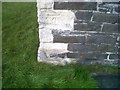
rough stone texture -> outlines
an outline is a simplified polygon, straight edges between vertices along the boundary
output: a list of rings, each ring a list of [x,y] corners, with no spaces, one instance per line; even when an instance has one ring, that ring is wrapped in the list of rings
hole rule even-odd
[[[89,22],[87,23],[76,23],[74,26],[75,31],[76,30],[85,31],[101,31],[101,23]]]
[[[109,14],[97,12],[94,12],[93,15],[93,21],[97,22],[101,22],[114,23],[112,24],[118,23],[119,16],[117,15],[119,14]]]
[[[98,4],[98,9],[100,12],[111,13],[120,13],[120,4],[119,6],[120,2],[103,2]]]
[[[86,43],[91,44],[100,44],[98,45],[103,44],[114,44],[115,46],[116,42],[116,39],[117,41],[116,37],[115,37],[108,35],[97,35],[91,34],[93,35],[88,35],[87,38]]]
[[[117,9],[117,4],[119,8],[118,3],[98,3],[98,5],[95,4],[97,3],[89,2],[71,2],[73,3],[67,2],[60,2],[62,3],[56,2],[54,4],[54,0],[39,0],[37,1],[38,13],[39,33],[39,40],[40,42],[38,50],[38,61],[50,64],[59,65],[57,64],[62,65],[73,63],[90,64],[97,64],[95,63],[106,65],[118,65],[120,61],[120,54],[119,56],[120,48],[120,34],[119,30],[120,24],[119,26],[120,20],[119,13],[119,9]]]
[[[85,36],[54,36],[54,38],[53,42],[56,43],[85,43]]]
[[[68,50],[73,51],[86,52],[92,52],[96,50],[97,48],[97,46],[95,45],[88,45],[76,44],[68,44]]]
[[[110,57],[110,59],[118,59],[116,60],[120,59],[120,54],[111,54]]]
[[[103,26],[103,30],[101,31],[108,33],[118,33],[118,24],[104,24]]]
[[[76,19],[80,20],[89,21],[90,21],[93,14],[93,12],[91,11],[87,11],[83,10],[85,11],[76,11],[75,13]]]
[[[54,5],[54,9],[57,10],[97,10],[97,2],[92,3],[94,2],[55,2]]]
[[[39,17],[39,21],[38,21],[41,26],[51,29],[55,29],[68,30],[72,30],[73,29],[74,19],[74,13],[70,11],[64,10],[60,11],[62,10],[43,10],[39,9],[40,14],[39,15],[40,19]]]

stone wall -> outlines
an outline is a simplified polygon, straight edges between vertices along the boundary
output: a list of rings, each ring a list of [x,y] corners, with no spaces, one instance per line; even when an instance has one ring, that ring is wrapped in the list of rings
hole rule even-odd
[[[120,25],[119,24],[119,9],[116,8],[120,7],[118,3],[107,3],[87,2],[55,2],[52,0],[46,0],[48,1],[42,0],[38,0],[37,4],[38,10],[39,35],[40,45],[40,46],[38,50],[38,61],[57,65],[58,64],[64,65],[68,63],[73,63],[90,64],[94,64],[96,63],[110,65],[118,65],[118,62],[120,58],[119,55],[120,35],[118,29]]]

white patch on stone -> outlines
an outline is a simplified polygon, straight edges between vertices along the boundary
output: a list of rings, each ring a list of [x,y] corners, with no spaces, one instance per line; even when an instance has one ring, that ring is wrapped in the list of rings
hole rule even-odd
[[[75,16],[73,12],[72,11],[64,10],[60,11],[62,10],[40,10],[39,8],[38,13],[39,11],[39,15],[38,18],[39,16],[39,21],[38,21],[40,25],[44,24],[44,27],[51,29],[55,29],[66,30],[73,30],[74,28],[74,20]]]
[[[40,43],[52,43],[53,42],[53,38],[52,31],[49,29],[40,29],[39,31],[39,35]]]
[[[53,9],[54,1],[55,0],[37,0],[37,7],[41,9]]]
[[[54,52],[54,51],[57,52],[62,52],[60,53],[68,52],[67,48],[68,46],[68,44],[64,43],[40,43],[40,47],[39,49],[40,51],[44,51],[48,52],[46,51],[51,52],[49,51]]]

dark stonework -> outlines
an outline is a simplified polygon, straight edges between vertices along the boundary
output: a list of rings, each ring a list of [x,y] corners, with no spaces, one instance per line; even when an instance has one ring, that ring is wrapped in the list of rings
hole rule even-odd
[[[120,10],[115,6],[119,3],[102,3],[99,5],[96,4],[96,2],[55,2],[54,5],[54,10],[70,10],[75,14],[74,21],[74,30],[68,30],[60,29],[62,30],[54,29],[50,29],[52,30],[53,40],[52,44],[55,45],[53,44],[59,43],[58,48],[59,50],[59,45],[64,45],[62,44],[68,45],[67,48],[67,50],[66,49],[66,45],[65,47],[63,47],[63,52],[65,49],[67,52],[65,53],[60,53],[58,52],[57,54],[53,52],[52,54],[48,53],[41,52],[40,55],[42,55],[41,58],[48,58],[48,57],[57,59],[58,58],[62,60],[69,58],[68,60],[74,61],[75,60],[82,64],[96,64],[111,65],[115,65],[116,67],[120,61],[120,29],[119,31],[120,25],[120,16],[118,12],[120,12]],[[56,18],[57,14],[56,12],[55,17]],[[54,18],[54,14],[50,14],[53,15]],[[110,56],[109,58],[107,57]]]
[[[116,43],[117,38],[115,38],[109,35],[90,35],[92,36],[87,36],[87,38],[86,43],[90,44],[94,43],[92,44],[104,44],[102,43],[107,44],[111,44],[115,45]]]
[[[76,30],[83,31],[101,31],[101,23],[99,23],[89,22],[84,24],[82,23],[78,23],[74,25],[74,29]]]
[[[118,24],[104,24],[102,31],[104,32],[111,33],[118,33]]]
[[[120,54],[111,54],[110,57],[110,59],[120,59]]]
[[[112,23],[113,24],[118,23],[118,14],[108,14],[104,13],[94,12],[93,15],[93,21],[98,22],[103,22]]]
[[[58,42],[63,43],[83,43],[81,44],[85,43],[85,37],[83,36],[54,36],[53,42],[56,43],[60,43]]]
[[[81,55],[82,60],[102,60],[107,59],[107,54],[95,53],[90,54],[84,53],[86,54]]]
[[[107,52],[118,53],[118,47],[113,46],[109,45],[106,45],[102,44],[104,45],[99,45],[99,47],[97,49],[98,52],[105,53]]]
[[[87,45],[75,44],[69,44],[68,46],[68,50],[73,51],[86,52],[91,52],[96,51],[97,47],[96,45]]]
[[[68,50],[72,51],[85,52],[98,52],[102,53],[111,52],[117,53],[118,51],[118,47],[113,46],[109,45],[97,45],[99,46],[95,45],[90,45],[92,44],[88,45],[74,44],[69,44],[68,46]]]
[[[106,12],[113,13],[120,13],[120,2],[104,2],[98,5],[98,10],[101,12],[108,13]]]
[[[93,12],[89,11],[77,11],[75,14],[77,19],[80,20],[90,21],[93,14]]]
[[[59,58],[65,58],[65,53],[61,54],[54,54],[50,55],[51,59],[52,57]]]
[[[97,3],[95,2],[55,2],[54,5],[54,9],[57,10],[96,10],[97,8]]]

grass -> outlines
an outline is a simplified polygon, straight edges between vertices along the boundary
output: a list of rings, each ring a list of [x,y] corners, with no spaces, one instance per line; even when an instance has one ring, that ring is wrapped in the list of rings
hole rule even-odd
[[[74,65],[58,66],[54,66],[42,63],[38,63],[36,57],[37,59],[37,51],[39,42],[38,37],[38,31],[37,16],[36,3],[3,3],[3,9],[2,16],[3,14],[2,20],[3,24],[2,31],[2,42],[3,40],[2,46],[3,54],[2,52],[3,59],[2,63],[3,71],[2,69],[3,79],[3,88],[97,88],[97,84],[93,79],[91,76],[92,71],[93,72],[102,72],[113,73],[117,73],[117,67],[106,66],[96,65]]]

